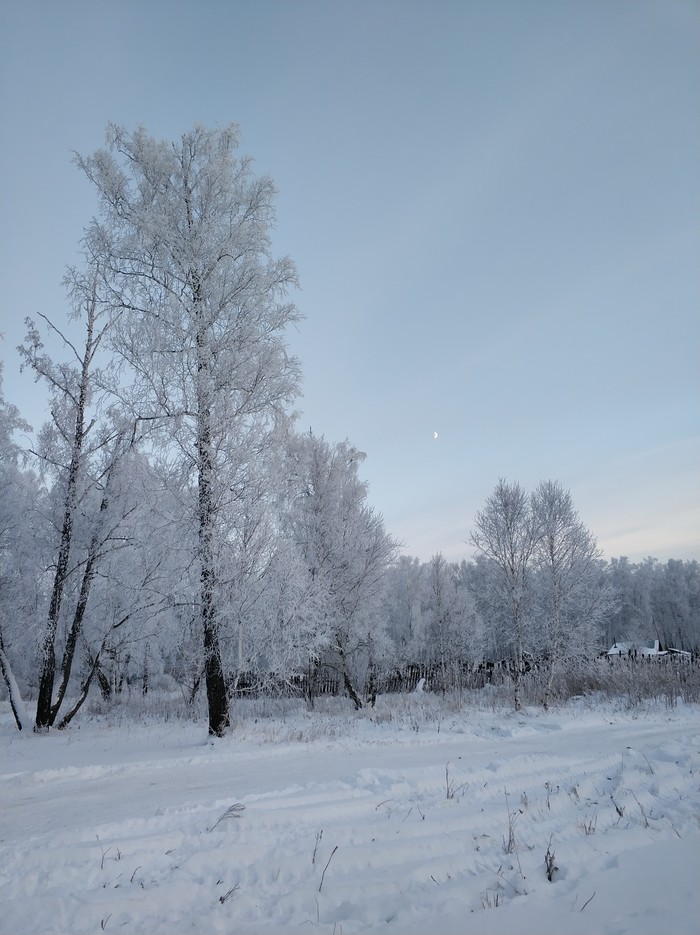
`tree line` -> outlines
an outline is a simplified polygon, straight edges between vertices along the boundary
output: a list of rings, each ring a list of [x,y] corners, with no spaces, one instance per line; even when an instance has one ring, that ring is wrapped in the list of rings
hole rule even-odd
[[[293,408],[300,391],[300,365],[288,352],[285,333],[301,316],[288,296],[297,283],[292,260],[272,255],[275,186],[238,155],[238,128],[211,131],[197,126],[174,144],[110,125],[106,147],[75,161],[98,195],[99,211],[84,230],[81,265],[66,271],[65,286],[70,310],[66,327],[47,315],[28,322],[20,361],[47,389],[51,416],[28,449],[18,443],[18,433],[29,430],[17,409],[0,396],[0,664],[18,726],[41,731],[69,724],[95,684],[106,698],[136,679],[142,688],[177,686],[190,697],[205,693],[210,734],[222,735],[231,722],[230,699],[247,685],[304,690],[311,702],[324,671],[332,671],[358,709],[373,697],[380,675],[423,659],[446,687],[451,667],[507,659],[513,664],[514,704],[519,708],[521,676],[535,657],[547,672],[543,701],[547,706],[557,673],[591,658],[611,638],[659,635],[683,648],[698,648],[698,565],[693,562],[631,566],[623,558],[606,565],[562,485],[546,480],[531,494],[501,479],[474,522],[475,561],[450,564],[439,553],[426,563],[399,557],[399,547],[372,506],[358,470],[365,456],[348,441],[336,442],[297,430]],[[65,354],[57,360],[45,348],[46,333],[59,340]],[[35,715],[28,717],[22,698],[36,702]]]

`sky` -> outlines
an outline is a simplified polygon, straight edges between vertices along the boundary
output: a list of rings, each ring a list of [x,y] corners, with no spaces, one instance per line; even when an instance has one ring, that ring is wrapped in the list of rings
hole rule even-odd
[[[25,334],[24,319],[43,313],[62,325],[69,308],[61,283],[65,267],[79,260],[79,238],[97,208],[94,192],[71,161],[73,152],[87,154],[102,146],[108,121],[173,141],[197,123],[212,127],[240,124],[243,153],[279,188],[274,249],[295,259],[301,285],[293,298],[305,318],[288,337],[304,373],[299,425],[333,442],[348,439],[368,455],[362,469],[371,502],[407,554],[426,560],[438,552],[455,561],[470,557],[474,518],[501,477],[532,490],[541,479],[559,480],[608,557],[700,559],[700,4],[694,0],[337,0],[153,0],[139,2],[4,0],[0,5],[0,116],[6,142],[0,149],[0,207],[2,218],[0,344],[5,396],[37,428],[45,417],[45,394],[20,367],[16,347]]]

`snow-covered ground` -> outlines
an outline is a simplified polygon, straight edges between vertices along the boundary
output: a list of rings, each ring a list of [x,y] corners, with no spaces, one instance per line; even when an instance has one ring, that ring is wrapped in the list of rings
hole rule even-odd
[[[5,704],[1,717],[0,931],[5,935],[32,933],[293,933],[479,933],[695,935],[700,931],[700,710],[696,706],[625,708],[607,703],[575,702],[547,714],[532,708],[522,713],[446,703],[428,694],[380,698],[374,711],[355,713],[344,699],[328,700],[310,714],[301,703],[250,702],[237,708],[243,715],[227,738],[209,742],[202,723],[141,719],[137,724],[84,717],[66,732],[40,736],[18,734]],[[557,868],[549,883],[545,858],[548,849]]]

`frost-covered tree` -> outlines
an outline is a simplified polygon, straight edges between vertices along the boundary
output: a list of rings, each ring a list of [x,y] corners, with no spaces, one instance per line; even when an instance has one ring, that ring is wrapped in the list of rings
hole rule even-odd
[[[458,639],[458,627],[454,611],[454,593],[448,564],[441,553],[436,553],[428,563],[426,580],[428,600],[426,610],[429,621],[429,641],[432,655],[437,664],[441,690],[445,691],[447,687],[447,670],[450,662],[459,657],[458,648],[455,644]]]
[[[219,575],[229,624],[222,638],[222,649],[232,688],[239,691],[252,686],[258,688],[270,685],[279,689],[297,679],[305,669],[310,656],[317,653],[322,643],[317,624],[318,589],[307,579],[300,550],[282,531],[279,505],[284,499],[284,458],[267,458],[247,479],[239,492],[235,515],[229,527],[227,557]],[[287,438],[280,438],[274,450],[286,448]]]
[[[610,645],[617,642],[632,640],[638,636],[639,618],[634,603],[633,586],[634,566],[626,556],[617,558],[612,558],[608,567],[608,578],[618,599],[618,607],[608,620],[606,628],[606,642]]]
[[[545,666],[544,708],[549,707],[555,675],[565,670],[575,668],[595,658],[599,649],[601,624],[612,608],[612,595],[602,580],[601,554],[595,539],[579,519],[570,494],[557,481],[542,481],[532,495],[531,505],[535,539],[534,566],[537,572],[537,590],[539,598],[540,638],[540,656]]]
[[[665,649],[671,647],[687,651],[700,649],[700,567],[696,561],[684,561],[671,559],[658,568],[653,595],[655,633]]]
[[[32,613],[36,597],[38,570],[36,563],[37,552],[35,507],[40,493],[36,479],[32,473],[21,469],[22,452],[14,434],[18,432],[31,430],[30,426],[22,419],[17,408],[5,400],[3,392],[3,365],[0,361],[0,671],[8,691],[11,708],[19,731],[30,725],[11,657],[15,655],[18,662],[31,655],[26,620]],[[10,651],[10,643],[15,643],[15,654]]]
[[[387,631],[394,648],[395,663],[399,669],[427,658],[425,631],[422,607],[423,579],[424,566],[419,559],[401,555],[396,562],[387,570],[385,591],[383,602],[383,613],[387,622]]]
[[[475,596],[476,563],[471,563],[464,560],[454,567],[453,578],[456,595],[458,614],[462,622],[460,641],[460,650],[463,662],[468,663],[473,670],[485,658],[486,636],[486,630],[484,620]]]
[[[476,645],[480,640],[480,623],[471,595],[461,579],[459,566],[447,562],[441,553],[436,553],[425,567],[425,578],[424,609],[430,661],[436,666],[440,689],[444,692],[454,680],[457,670],[470,662]]]
[[[536,539],[529,498],[524,489],[517,483],[510,484],[501,478],[485,505],[477,514],[471,540],[476,549],[489,560],[492,570],[493,593],[506,620],[510,642],[509,650],[514,663],[514,706],[517,711],[522,707],[521,684],[524,671],[524,652],[530,648],[531,622],[528,617],[530,598],[530,580],[533,552]]]
[[[367,504],[367,485],[359,478],[358,469],[365,455],[347,442],[331,445],[325,439],[309,434],[295,437],[290,446],[289,463],[289,495],[284,530],[301,553],[310,589],[314,594],[318,609],[317,638],[327,646],[325,656],[340,674],[347,694],[358,709],[362,707],[360,673],[370,676],[379,656],[387,651],[386,633],[379,611],[386,570],[395,557],[396,544],[385,529],[382,517]]]
[[[83,340],[74,342],[45,316],[41,316],[49,330],[60,337],[71,359],[57,363],[45,352],[39,329],[33,320],[27,318],[27,337],[19,349],[24,365],[30,367],[49,387],[52,420],[42,426],[34,453],[49,484],[48,499],[55,521],[54,556],[51,565],[51,589],[42,643],[35,729],[40,731],[54,725],[65,696],[93,581],[108,542],[113,539],[120,522],[112,513],[112,485],[120,461],[135,443],[137,427],[112,406],[110,365],[99,367],[100,355],[113,322],[112,309],[100,298],[101,271],[98,263],[89,256],[85,272],[69,271],[66,281],[73,306],[70,318],[80,324]],[[67,631],[62,652],[57,691],[54,697],[59,629]],[[68,591],[72,600],[71,611],[64,606]]]
[[[477,552],[473,561],[464,564],[461,574],[461,580],[472,597],[480,626],[475,636],[472,654],[476,663],[492,663],[506,658],[510,653],[511,638],[508,614],[504,612],[500,595],[501,580],[497,567],[484,553]]]
[[[124,394],[134,414],[154,421],[159,433],[158,443],[169,450],[171,466],[190,478],[190,503],[185,506],[196,534],[196,562],[198,570],[198,616],[202,635],[210,733],[221,735],[230,723],[227,689],[221,651],[221,630],[226,627],[220,573],[225,561],[232,502],[258,459],[265,457],[277,427],[298,392],[298,366],[285,350],[284,329],[300,316],[285,296],[297,279],[291,260],[273,258],[270,237],[274,221],[274,187],[269,177],[253,175],[249,158],[237,158],[238,130],[233,126],[214,131],[198,126],[174,143],[156,140],[141,128],[132,133],[113,125],[108,128],[106,148],[77,161],[100,194],[100,214],[87,231],[86,243],[105,269],[106,299],[120,320],[111,345],[134,372],[133,391]]]
[[[607,578],[618,599],[617,607],[610,615],[607,622],[607,639],[609,644],[616,641],[627,641],[639,647],[648,640],[658,639],[663,648],[696,649],[700,644],[700,567],[696,561],[685,562],[671,559],[664,566],[651,556],[639,563],[632,563],[625,557],[612,559],[607,570]]]

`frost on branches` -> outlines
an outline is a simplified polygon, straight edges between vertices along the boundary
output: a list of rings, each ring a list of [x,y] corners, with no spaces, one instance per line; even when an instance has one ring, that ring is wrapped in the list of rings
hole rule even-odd
[[[135,417],[153,421],[168,455],[170,471],[176,468],[191,481],[192,521],[196,529],[199,576],[198,613],[202,632],[210,734],[221,735],[230,722],[220,640],[222,617],[218,572],[225,560],[227,516],[235,516],[237,495],[272,442],[289,406],[298,393],[299,366],[286,352],[284,329],[299,318],[295,305],[286,302],[287,291],[297,283],[292,261],[271,255],[270,231],[274,222],[274,188],[270,178],[253,176],[248,158],[237,158],[238,132],[234,126],[216,132],[197,127],[175,143],[155,140],[143,128],[132,133],[111,125],[106,148],[78,161],[100,194],[100,216],[87,230],[86,241],[104,270],[107,295],[118,319],[110,344],[133,370],[134,382],[126,400]]]

